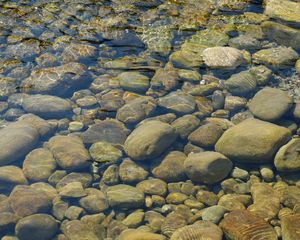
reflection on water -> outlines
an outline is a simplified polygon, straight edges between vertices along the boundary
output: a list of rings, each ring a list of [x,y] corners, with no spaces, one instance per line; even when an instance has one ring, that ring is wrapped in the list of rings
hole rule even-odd
[[[9,1],[1,0],[0,5],[0,231],[1,240],[146,240],[239,239],[299,239],[300,215],[300,127],[300,59],[300,2],[296,0],[212,0],[101,0]]]

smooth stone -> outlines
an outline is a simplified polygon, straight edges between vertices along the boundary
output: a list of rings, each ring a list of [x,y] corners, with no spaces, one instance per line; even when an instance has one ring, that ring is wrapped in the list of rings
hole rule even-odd
[[[224,69],[233,69],[237,67],[243,63],[245,62],[243,55],[240,50],[230,47],[211,47],[213,48],[208,48],[203,51],[202,54],[204,62],[207,66],[211,68]]]
[[[21,240],[30,240],[35,239],[44,240],[48,240],[52,239],[57,232],[58,230],[58,223],[52,216],[45,214],[35,214],[22,218],[17,224],[15,230],[17,237]]]
[[[47,121],[33,114],[23,114],[18,120],[18,122],[26,124],[33,127],[37,129],[37,130],[41,137],[48,136],[53,132],[54,126],[53,126]]]
[[[55,199],[53,198],[57,197],[58,193],[55,187],[54,187],[48,183],[46,182],[37,182],[30,185],[34,190],[40,191],[46,194],[50,199]]]
[[[153,114],[156,108],[156,104],[153,98],[151,97],[139,97],[137,98],[132,100],[126,103],[125,105],[118,109],[116,117],[117,119],[126,124],[134,124],[139,122],[143,120],[152,114]]]
[[[176,182],[184,180],[186,177],[184,169],[184,162],[187,156],[183,153],[178,151],[171,151],[161,158],[158,159],[153,162],[151,166],[151,171],[153,175],[154,176],[167,182]]]
[[[259,66],[251,67],[249,70],[252,75],[254,75],[254,76],[256,80],[258,85],[261,86],[267,85],[271,77],[272,73],[272,71],[270,69],[263,65],[257,65]]]
[[[300,170],[300,157],[299,153],[300,145],[300,138],[293,138],[293,139],[289,141],[286,145],[282,146],[276,154],[274,162],[275,166],[278,171],[285,172],[294,172]]]
[[[134,187],[128,185],[120,184],[118,185],[112,186],[107,188],[107,192],[106,192],[109,205],[113,208],[122,209],[130,209],[142,207],[144,204],[144,193],[140,190]]]
[[[199,125],[200,124],[200,120],[196,117],[193,115],[188,114],[178,118],[172,122],[171,126],[172,126],[182,139],[186,139],[190,133],[196,129]]]
[[[211,222],[217,224],[223,217],[225,213],[224,207],[216,205],[218,206],[212,206],[207,208],[203,210],[202,216],[202,220]]]
[[[81,183],[79,182],[73,182],[66,184],[66,185],[59,189],[59,195],[64,198],[80,198],[86,196],[87,194],[84,189]]]
[[[203,190],[199,190],[196,195],[197,200],[202,203],[203,203],[208,206],[210,206],[217,205],[218,201],[218,196],[214,193],[209,191]]]
[[[180,115],[188,114],[191,113],[195,110],[196,104],[193,96],[180,90],[175,91],[177,92],[172,92],[165,96],[158,99],[158,105],[163,108],[170,112]]]
[[[230,194],[226,194],[221,197],[218,203],[218,205],[223,207],[225,210],[229,212],[237,210],[244,210],[246,209],[244,205],[241,201],[238,200],[238,197],[234,197],[239,195]],[[250,199],[252,198],[249,195]]]
[[[245,170],[237,167],[234,167],[233,172],[232,170],[231,176],[234,178],[243,180],[247,180],[249,179],[249,175],[248,171]]]
[[[150,179],[139,182],[136,186],[136,188],[140,190],[146,194],[152,195],[156,195],[163,196],[166,194],[167,190],[167,183],[159,179]]]
[[[197,71],[184,69],[179,69],[178,72],[179,78],[185,81],[200,82],[201,78],[200,72],[199,74]]]
[[[292,107],[293,101],[292,97],[291,97],[285,92],[279,89],[267,87],[266,87],[261,90],[257,92],[248,105],[250,112],[256,117],[263,120],[273,122],[279,119]],[[268,109],[268,111],[265,110]]]
[[[20,217],[19,217],[13,213],[9,212],[3,212],[1,213],[0,214],[0,231],[3,233],[7,232],[11,232],[14,228],[17,223],[20,219]]]
[[[51,200],[47,194],[45,192],[36,190],[33,188],[29,186],[21,185],[19,185],[14,188],[9,197],[9,202],[11,206],[11,207],[17,215],[23,217],[34,214],[39,213],[44,213],[49,211],[52,205]]]
[[[136,228],[142,224],[144,217],[145,213],[141,211],[137,211],[135,212],[134,212],[128,215],[122,222],[122,223],[130,228]]]
[[[129,229],[122,232],[118,239],[121,240],[166,240],[166,237],[162,235],[149,232],[136,229]]]
[[[99,240],[98,236],[97,235],[96,229],[93,228],[97,226],[95,226],[88,224],[85,223],[85,222],[77,220],[71,220],[73,221],[68,221],[63,224],[62,223],[61,230],[64,234],[68,240],[87,240],[85,239],[92,240]]]
[[[186,200],[188,199],[188,196],[182,193],[178,192],[171,192],[171,194],[170,192],[166,198],[166,202],[170,204],[176,204],[174,205],[181,204]]]
[[[206,152],[197,153],[193,154],[191,153],[186,159],[184,163],[185,171],[187,175],[192,181],[204,183],[208,184],[212,184],[220,181],[224,179],[230,172],[232,168],[232,162],[228,158],[221,154],[217,152],[208,151]]]
[[[69,208],[69,204],[67,200],[60,199],[62,198],[58,196],[59,197],[55,197],[52,201],[52,210],[51,212],[54,217],[59,220],[63,220],[65,218],[65,214],[68,208]]]
[[[244,194],[250,193],[250,186],[249,182],[244,182],[238,179],[228,178],[230,179],[225,179],[225,180],[221,182],[221,186],[225,193],[229,193]]]
[[[102,163],[107,162],[115,162],[122,157],[122,151],[119,149],[115,147],[110,143],[102,141],[92,144],[89,150],[90,154],[94,161]]]
[[[114,164],[112,165],[111,165],[103,172],[102,177],[100,183],[100,184],[111,185],[115,185],[119,183],[120,183],[119,178],[119,169],[118,165]]]
[[[226,96],[225,101],[224,109],[229,111],[232,112],[236,112],[241,110],[244,109],[247,103],[247,100],[244,98],[236,96]]]
[[[286,68],[294,65],[299,56],[296,51],[289,47],[289,48],[281,46],[273,48],[265,49],[259,51],[254,54],[253,55],[253,60],[256,62],[260,63],[276,68]]]
[[[28,184],[28,182],[23,172],[19,167],[13,166],[2,166],[4,167],[0,167],[0,189],[3,190],[11,190],[14,186],[19,185],[24,185]]]
[[[100,213],[108,208],[108,205],[105,194],[101,191],[98,190],[94,188],[88,188],[84,190],[87,194],[87,196],[81,198],[79,201],[80,206],[84,208],[87,212],[94,214],[96,213]]]
[[[216,151],[220,152],[232,160],[237,162],[256,163],[260,162],[260,163],[273,161],[275,155],[279,148],[287,142],[291,137],[291,132],[286,128],[267,122],[255,119],[247,119],[238,124],[233,127],[229,128],[221,137],[218,141],[215,146]]]
[[[25,159],[23,163],[23,171],[25,176],[32,181],[38,181],[47,180],[55,170],[57,166],[56,161],[54,158],[52,153],[48,149],[42,148],[37,148],[39,149],[35,149],[28,154]]]
[[[147,91],[150,85],[150,83],[149,85],[150,79],[146,76],[138,72],[123,72],[117,76],[117,80],[119,81],[122,88],[126,90],[137,92],[143,92]]]
[[[172,64],[170,62],[166,64],[164,68],[160,68],[156,70],[154,75],[151,80],[151,87],[154,88],[159,85],[162,89],[162,91],[170,91],[177,87],[180,79],[179,78],[179,73],[178,69],[174,68]]]
[[[72,220],[76,220],[80,218],[83,214],[84,210],[83,208],[76,206],[72,206],[68,208],[65,212],[65,214],[64,214],[67,219]]]
[[[293,109],[293,113],[294,119],[295,117],[298,122],[300,119],[300,102],[296,102],[294,107]],[[300,64],[300,61],[299,62]]]
[[[297,73],[300,74],[300,60],[299,58],[296,62],[295,66],[296,70]]]
[[[90,165],[90,160],[91,158],[82,141],[79,137],[75,136],[60,136],[58,135],[51,138],[45,145],[46,148],[50,149],[59,166],[64,169],[70,170],[81,169],[86,167]]]
[[[81,122],[77,121],[73,121],[69,123],[68,131],[69,130],[71,132],[77,132],[81,131],[84,126],[85,125]]]
[[[248,211],[246,210],[237,210],[231,212],[226,215],[219,225],[228,239],[257,239],[278,240],[277,235],[274,229],[266,222],[260,218],[257,217]]]
[[[68,100],[58,97],[49,95],[45,95],[37,94],[35,95],[28,95],[24,100],[22,104],[22,106],[26,112],[31,113],[37,115],[46,119],[57,118],[63,118],[69,115],[70,115],[72,108],[71,104]]]
[[[56,180],[56,186],[57,190],[59,190],[63,187],[67,185],[69,183],[76,182],[80,182],[84,188],[86,188],[90,186],[92,182],[93,179],[91,174],[90,173],[82,172],[74,172],[67,174],[65,173],[67,172],[58,172],[59,178],[57,182]]]
[[[287,240],[296,240],[300,238],[300,234],[299,230],[300,224],[300,214],[295,214],[293,215],[285,216],[281,221],[282,235],[282,239]]]
[[[157,157],[163,153],[176,139],[177,135],[174,129],[168,124],[158,121],[150,121],[142,124],[135,129],[128,137],[125,142],[124,148],[128,156],[135,160],[145,160]]]
[[[64,63],[71,62],[76,62],[82,59],[86,59],[96,57],[97,49],[96,47],[88,44],[78,43],[69,43],[62,53],[62,58]]]
[[[122,182],[130,184],[140,182],[146,179],[149,174],[143,167],[138,165],[133,161],[128,158],[127,158],[123,160],[119,167],[119,176],[122,181]]]
[[[240,35],[240,36],[232,38],[229,41],[229,45],[232,47],[242,50],[246,49],[248,50],[252,50],[259,49],[261,45],[261,43],[255,38],[251,36],[247,35]]]
[[[16,92],[16,80],[12,78],[6,77],[0,77],[0,100],[4,100],[6,99],[12,94]]]

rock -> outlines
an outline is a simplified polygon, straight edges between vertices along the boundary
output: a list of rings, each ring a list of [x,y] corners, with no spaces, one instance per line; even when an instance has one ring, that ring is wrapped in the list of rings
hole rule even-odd
[[[19,185],[14,188],[9,197],[9,202],[13,210],[18,216],[23,217],[34,214],[39,213],[43,213],[48,212],[51,207],[51,200],[48,195],[44,192],[36,190],[29,186]]]
[[[218,201],[218,197],[215,193],[203,190],[199,190],[196,195],[197,200],[202,203],[203,203],[208,206],[210,206],[217,205]]]
[[[275,18],[289,22],[296,23],[300,23],[300,3],[286,0],[268,0],[265,8],[265,14],[272,18]]]
[[[121,150],[115,147],[110,143],[102,141],[92,144],[89,150],[90,154],[94,161],[102,163],[109,162],[115,162],[121,158],[122,156],[123,155]]]
[[[167,190],[167,184],[163,181],[159,179],[149,179],[139,182],[136,186],[136,188],[140,190],[146,194],[151,195],[158,195],[163,196],[166,194]]]
[[[81,183],[79,182],[72,182],[70,183],[69,183],[59,189],[59,195],[63,198],[80,198],[86,196],[87,194],[84,189]]]
[[[20,217],[19,217],[13,213],[9,212],[4,212],[0,213],[0,230],[2,233],[9,232],[13,230],[16,224],[20,219]]]
[[[50,199],[54,199],[58,195],[57,191],[53,186],[48,183],[44,182],[36,182],[38,183],[34,183],[30,185],[34,190],[40,191],[46,194]]]
[[[63,187],[67,185],[69,183],[76,182],[80,182],[84,188],[86,188],[90,186],[92,182],[93,179],[91,174],[82,172],[73,172],[69,174],[66,175],[66,173],[59,173],[58,171],[59,178],[58,183],[57,181],[56,186],[57,190],[59,190]]]
[[[170,192],[166,198],[166,202],[170,204],[176,204],[174,205],[181,204],[186,200],[188,199],[188,196],[182,193],[178,192],[171,192],[171,194]]]
[[[148,89],[150,85],[150,83],[149,85],[150,79],[146,76],[138,72],[123,72],[117,76],[117,81],[119,81],[122,88],[129,91],[138,92],[146,92]]]
[[[226,129],[224,129],[222,125],[217,124],[213,123],[208,123],[201,126],[194,131],[188,136],[188,140],[192,143],[196,145],[204,148],[208,148],[213,147],[218,140],[222,135]]]
[[[243,96],[252,92],[256,89],[257,83],[255,77],[248,71],[243,71],[236,74],[233,74],[230,78],[225,81],[225,86],[229,91],[231,93],[235,95],[242,96]]]
[[[239,196],[245,196],[250,198],[250,202],[251,200],[251,196],[245,195],[230,194],[226,194],[221,197],[218,203],[218,205],[222,206],[225,210],[229,212],[237,210],[244,210],[246,209],[244,204],[239,200]]]
[[[188,135],[198,127],[200,123],[200,120],[196,117],[193,115],[188,114],[178,118],[172,122],[171,126],[172,126],[182,139],[186,139]]]
[[[84,143],[89,144],[95,143],[96,142],[103,141],[114,144],[124,144],[128,134],[128,130],[124,125],[124,124],[117,120],[113,119],[107,119],[92,125],[84,132],[83,132],[81,136],[83,139]]]
[[[297,73],[300,74],[300,60],[299,58],[296,62],[295,66],[296,70]]]
[[[213,48],[208,48],[203,51],[202,54],[204,62],[207,66],[211,68],[224,69],[233,69],[237,67],[243,63],[245,61],[242,53],[238,49],[230,47],[211,47]]]
[[[126,124],[135,124],[141,121],[149,116],[151,116],[155,110],[156,109],[156,105],[154,99],[151,97],[139,97],[135,99],[130,101],[120,108],[118,109],[116,117],[117,119]]]
[[[32,181],[40,181],[47,180],[55,170],[57,166],[57,165],[52,153],[48,149],[42,148],[37,148],[30,152],[26,157],[23,163],[23,171],[26,177]]]
[[[246,35],[241,35],[237,37],[231,38],[229,41],[229,45],[232,47],[242,50],[246,49],[249,50],[253,50],[258,49],[261,47],[261,43],[255,38],[251,36],[244,34]],[[229,0],[225,0],[227,1]]]
[[[130,134],[126,140],[124,147],[126,154],[135,160],[145,160],[160,156],[176,139],[177,135],[174,129],[168,124],[158,121],[151,121],[143,123],[139,126]]]
[[[222,189],[227,193],[245,194],[250,193],[250,186],[249,182],[246,183],[238,179],[234,180],[236,179],[229,178],[229,179],[224,180],[221,184]]]
[[[276,154],[274,162],[275,166],[278,171],[287,172],[294,172],[300,170],[300,158],[299,154],[300,144],[300,139],[298,138],[293,138],[293,139],[289,141],[286,145],[282,146]]]
[[[15,230],[17,237],[21,240],[30,240],[34,239],[47,240],[53,239],[51,238],[54,237],[58,230],[58,223],[52,216],[45,214],[33,214],[35,215],[28,216],[21,219],[17,224]]]
[[[108,208],[108,205],[105,194],[102,192],[96,189],[92,188],[89,188],[85,189],[85,191],[88,195],[84,197],[82,197],[79,201],[80,206],[81,206],[88,212],[93,214],[102,212]]]
[[[12,78],[6,77],[0,77],[0,100],[5,100],[11,95],[16,92],[16,80]]]
[[[26,177],[24,175],[23,171],[19,168],[15,166],[2,166],[4,167],[0,167],[0,189],[3,190],[11,190],[14,186],[19,185],[24,185],[28,184]]]
[[[224,218],[219,225],[228,239],[250,239],[259,239],[278,240],[277,235],[274,229],[268,223],[252,214],[246,210],[237,210],[227,214]]]
[[[129,209],[142,207],[144,204],[144,193],[140,190],[134,187],[128,185],[120,184],[118,185],[112,186],[107,188],[107,199],[109,204],[112,208],[123,209]]]
[[[18,118],[18,122],[21,123],[23,123],[33,127],[37,129],[37,130],[41,137],[47,136],[51,133],[52,133],[54,127],[47,121],[35,115],[31,114],[25,114]]]
[[[168,153],[163,157],[153,162],[151,166],[151,171],[154,176],[167,182],[176,182],[184,180],[186,177],[184,170],[184,162],[187,156],[183,153],[178,151],[172,151]]]
[[[300,218],[300,214],[293,214],[295,215],[290,215],[285,217],[281,220],[282,236],[283,239],[286,240],[296,240],[300,238],[299,228]]]
[[[187,157],[184,163],[185,171],[187,175],[192,181],[205,183],[208,184],[212,184],[220,181],[224,179],[228,175],[232,168],[232,163],[230,160],[220,153],[207,151],[206,152],[191,154]]]
[[[272,71],[270,69],[263,65],[260,65],[253,67],[249,69],[250,73],[254,76],[258,85],[262,86],[266,85],[269,81],[271,77],[272,73]]]
[[[202,220],[211,222],[217,224],[222,219],[225,212],[224,207],[216,205],[218,206],[212,206],[207,208],[203,210],[202,216]]]
[[[257,52],[253,55],[253,60],[258,63],[262,63],[268,66],[275,68],[285,68],[294,65],[296,61],[299,57],[296,51],[295,52],[292,48],[282,47],[284,46],[280,46],[274,48],[264,49]]]
[[[260,119],[267,121],[273,122],[281,118],[291,107],[293,103],[293,99],[285,92],[279,89],[267,87],[266,87],[261,90],[257,92],[248,105],[249,109],[254,116]],[[266,109],[270,109],[267,112]]]
[[[103,172],[102,177],[100,183],[100,184],[104,183],[106,185],[115,185],[119,183],[119,170],[118,165],[114,164],[112,165],[111,165]]]
[[[199,72],[198,71],[183,69],[178,69],[178,72],[179,78],[185,81],[199,82],[201,80],[201,76]]]
[[[138,211],[134,212],[128,215],[122,222],[122,223],[130,228],[135,228],[139,227],[142,223],[144,218],[145,213],[141,211]]]
[[[34,148],[39,139],[39,134],[36,128],[26,124],[19,122],[9,124],[9,125],[0,130],[0,147],[1,145],[0,154],[0,165],[5,165],[13,162],[23,157]]]
[[[227,130],[221,137],[218,141],[215,146],[216,151],[220,152],[229,158],[234,161],[252,163],[260,163],[273,161],[275,155],[279,148],[287,142],[291,137],[291,132],[286,128],[278,126],[274,124],[255,119],[247,119],[235,126]]]
[[[245,170],[237,167],[234,167],[233,172],[232,170],[231,176],[234,178],[243,180],[247,180],[249,179],[249,175],[248,171]]]
[[[175,91],[177,92],[172,92],[165,96],[158,99],[158,105],[163,108],[170,112],[172,112],[178,115],[182,115],[192,113],[195,109],[196,104],[194,98],[189,94],[185,93],[180,90]]]
[[[63,224],[62,223],[61,230],[67,238],[69,240],[83,240],[87,239],[92,240],[99,240],[96,230],[93,225],[87,224],[85,222],[77,220],[71,220],[73,221],[68,221]]]
[[[135,183],[140,182],[146,179],[149,174],[143,167],[138,165],[133,161],[128,158],[127,158],[123,160],[119,167],[119,175],[122,182],[127,183]]]
[[[134,229],[129,229],[122,232],[118,239],[121,240],[165,240],[166,238],[162,235],[157,234],[145,231]]]
[[[62,58],[64,63],[72,62],[76,62],[83,59],[87,59],[91,58],[96,57],[97,49],[97,48],[91,45],[79,43],[70,43],[64,50],[62,53]]]
[[[236,96],[226,96],[225,100],[225,104],[224,109],[229,111],[232,112],[236,112],[242,109],[246,106],[247,102],[248,101],[244,98]]]
[[[72,206],[68,208],[65,212],[65,214],[64,214],[67,219],[71,220],[75,220],[80,218],[81,217],[82,217],[84,210],[83,208],[76,206]]]
[[[210,222],[204,221],[198,221],[192,225],[187,226],[180,228],[173,233],[170,239],[171,240],[189,240],[198,239],[217,240],[221,240],[223,236],[222,230],[216,225]]]
[[[52,153],[58,165],[64,169],[71,170],[79,169],[84,168],[90,165],[89,161],[90,157],[89,152],[86,150],[82,141],[79,137],[73,136],[53,136],[45,145]]]

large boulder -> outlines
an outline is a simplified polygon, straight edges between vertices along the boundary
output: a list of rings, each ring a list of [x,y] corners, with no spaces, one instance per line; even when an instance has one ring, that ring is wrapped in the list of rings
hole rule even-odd
[[[227,130],[221,137],[218,141],[215,146],[216,151],[220,152],[229,158],[234,161],[252,163],[256,163],[271,162],[279,148],[287,142],[291,137],[291,133],[289,129],[270,123],[263,121],[255,119],[247,119],[235,126]]]
[[[125,142],[125,150],[128,155],[135,160],[144,160],[149,159],[160,156],[176,139],[177,135],[175,131],[169,124],[158,121],[149,121],[142,124],[135,129],[128,137]]]

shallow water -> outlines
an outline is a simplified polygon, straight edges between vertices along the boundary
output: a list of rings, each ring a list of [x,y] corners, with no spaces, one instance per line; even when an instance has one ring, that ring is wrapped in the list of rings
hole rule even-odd
[[[266,239],[284,239],[294,234],[294,239],[299,239],[300,205],[300,127],[300,17],[300,1],[268,0],[264,2],[251,0],[144,0],[80,1],[72,0],[0,1],[0,238],[4,240],[70,240],[207,239],[248,239],[265,234]]]

